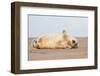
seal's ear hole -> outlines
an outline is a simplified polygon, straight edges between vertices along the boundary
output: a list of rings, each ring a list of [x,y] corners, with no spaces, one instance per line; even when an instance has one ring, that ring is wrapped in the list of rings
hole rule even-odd
[[[76,41],[74,40],[72,40],[72,43],[76,43]]]

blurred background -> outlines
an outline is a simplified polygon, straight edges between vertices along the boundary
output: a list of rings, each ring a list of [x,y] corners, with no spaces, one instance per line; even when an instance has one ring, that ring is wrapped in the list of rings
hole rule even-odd
[[[45,15],[29,15],[28,17],[29,23],[28,21],[29,30],[28,28],[29,32],[29,37],[36,37],[46,34],[56,33],[60,33],[63,31],[61,30],[66,30],[67,32],[73,36],[78,37],[87,37],[88,35],[88,17],[80,16],[59,16]]]

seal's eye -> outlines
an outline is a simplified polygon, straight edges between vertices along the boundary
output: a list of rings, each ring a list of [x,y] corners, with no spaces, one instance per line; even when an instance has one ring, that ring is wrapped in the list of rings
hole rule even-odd
[[[72,43],[75,43],[75,40],[72,40]]]

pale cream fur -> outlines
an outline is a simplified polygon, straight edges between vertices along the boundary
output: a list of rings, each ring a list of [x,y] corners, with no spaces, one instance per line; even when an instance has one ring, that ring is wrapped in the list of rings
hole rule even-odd
[[[38,38],[32,42],[34,48],[42,49],[46,49],[44,48],[49,49],[60,49],[69,48],[73,48],[78,47],[78,43],[76,39],[68,34],[66,31],[64,31],[60,34],[57,34],[45,35]]]

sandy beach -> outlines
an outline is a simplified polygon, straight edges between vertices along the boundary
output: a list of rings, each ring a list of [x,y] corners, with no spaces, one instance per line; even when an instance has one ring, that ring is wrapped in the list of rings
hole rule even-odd
[[[31,46],[31,43],[32,39],[35,39],[33,38],[29,38],[28,45],[28,60],[49,60],[64,59],[76,59],[87,58],[88,56],[88,38],[87,37],[85,38],[77,38],[79,43],[79,47],[78,48],[68,49],[70,48],[62,49],[36,49]]]

